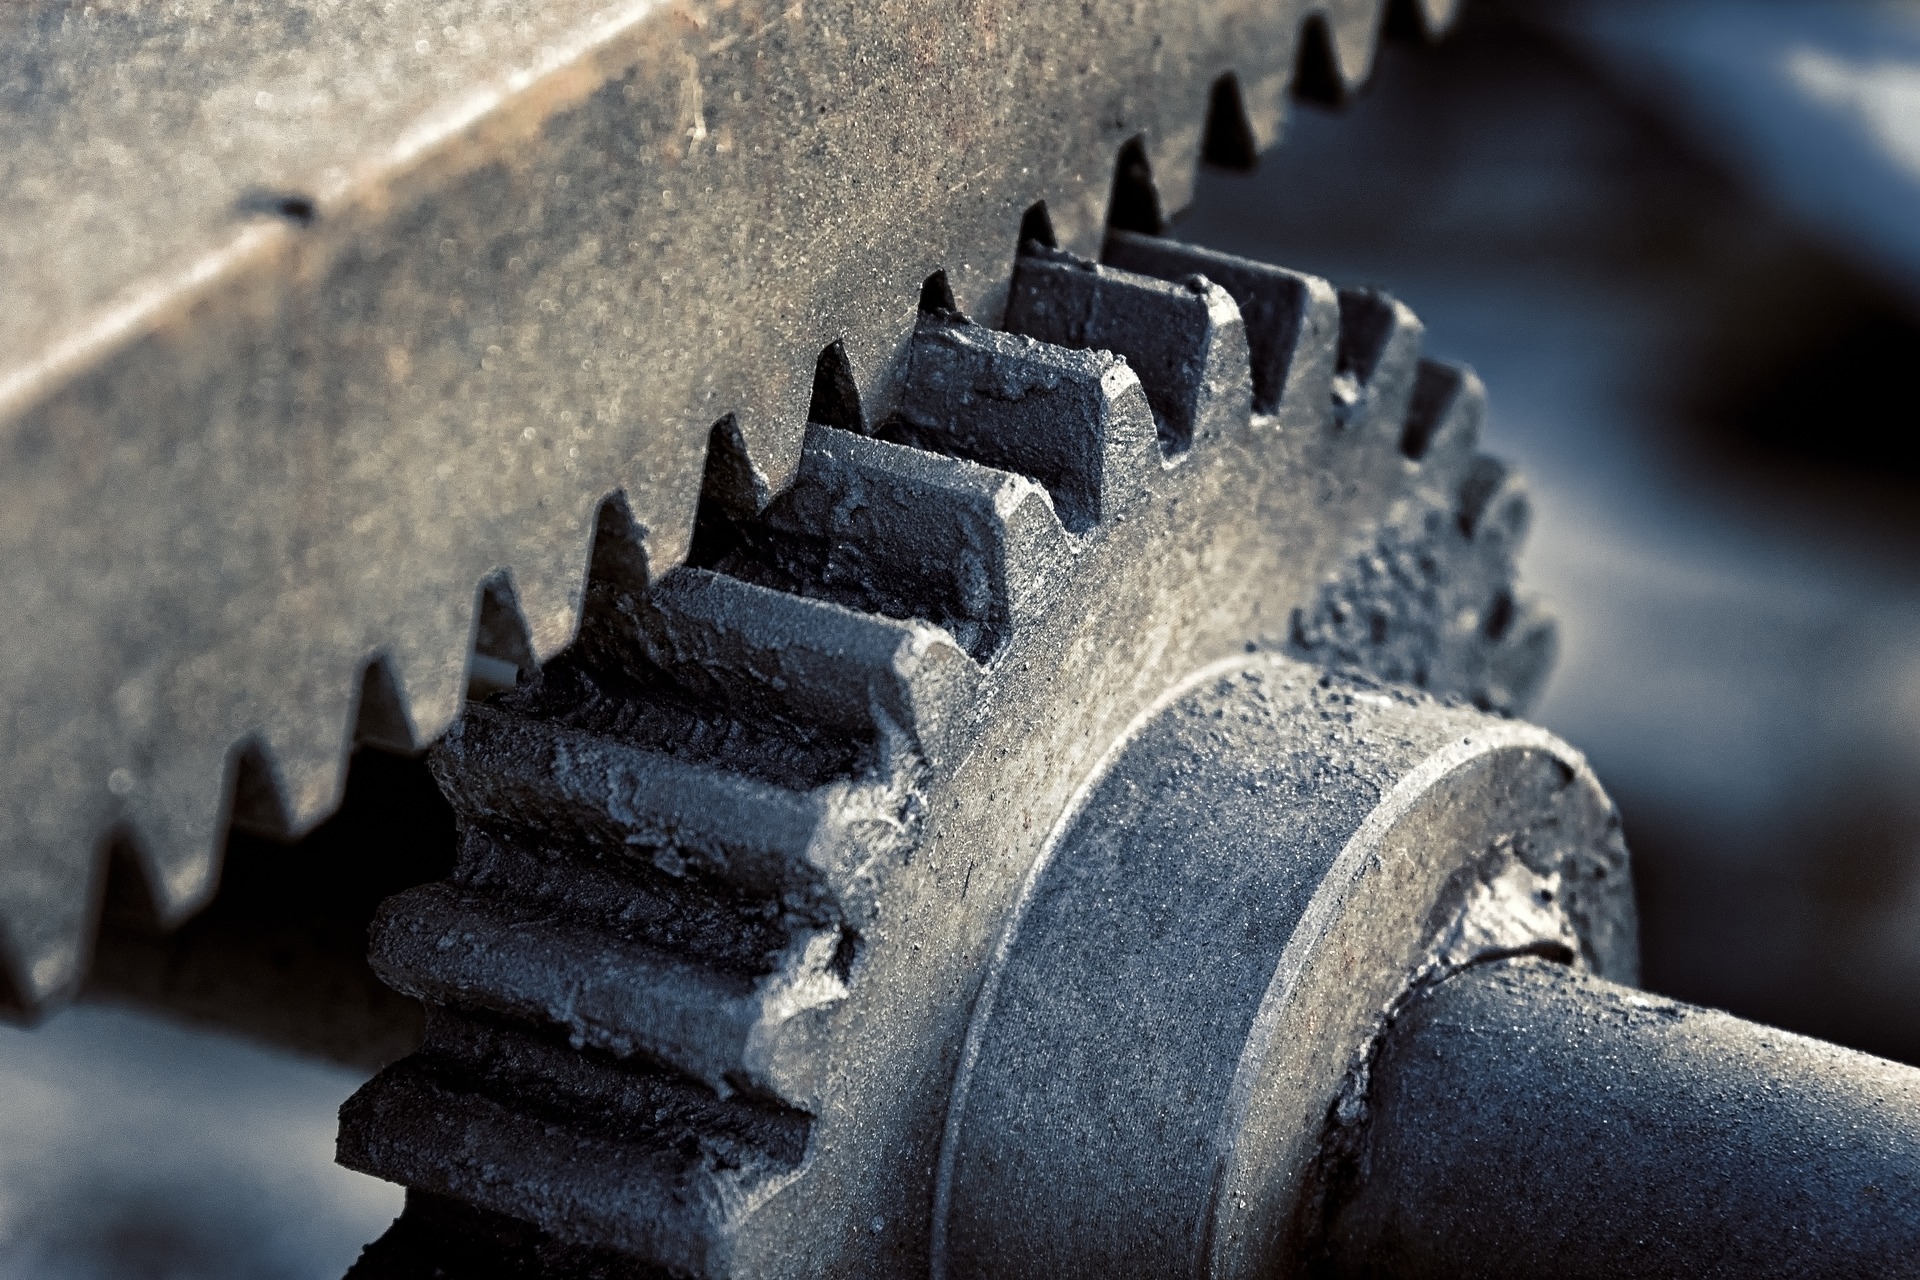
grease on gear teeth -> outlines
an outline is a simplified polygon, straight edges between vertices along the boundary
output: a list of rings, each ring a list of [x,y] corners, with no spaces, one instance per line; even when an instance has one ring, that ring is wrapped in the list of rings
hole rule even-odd
[[[462,829],[453,878],[390,899],[376,926],[374,960],[387,980],[433,1006],[425,1048],[377,1076],[342,1109],[341,1161],[411,1188],[408,1212],[353,1273],[362,1280],[427,1274],[435,1240],[460,1231],[499,1240],[502,1274],[605,1274],[616,1265],[696,1276],[923,1272],[926,1141],[885,1128],[890,1107],[932,1124],[976,967],[1025,863],[1101,744],[1162,686],[1218,653],[1266,642],[1346,665],[1397,671],[1412,636],[1441,657],[1394,677],[1484,700],[1517,622],[1449,630],[1456,601],[1480,588],[1508,591],[1525,500],[1474,451],[1483,396],[1472,374],[1418,361],[1419,323],[1393,299],[1189,247],[1114,233],[1107,252],[1150,274],[1031,248],[1018,260],[1007,318],[1059,342],[924,312],[913,326],[897,399],[874,439],[815,422],[787,491],[746,504],[733,462],[710,465],[706,565],[676,569],[653,584],[591,582],[580,640],[526,684],[473,709],[430,758]],[[973,854],[954,823],[1012,821],[1024,805],[1042,809]],[[1370,589],[1400,609],[1380,635],[1361,610]],[[1389,546],[1433,569],[1411,589]],[[796,1260],[785,1232],[804,1230],[812,1255]],[[1013,754],[1051,740],[1047,755],[1019,767]],[[1260,613],[1275,592],[1294,612]]]

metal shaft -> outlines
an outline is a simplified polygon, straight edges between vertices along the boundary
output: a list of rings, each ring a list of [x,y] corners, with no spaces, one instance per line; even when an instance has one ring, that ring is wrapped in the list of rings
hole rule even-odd
[[[1398,1017],[1374,1065],[1364,1126],[1333,1181],[1326,1248],[1333,1275],[1414,1277],[1821,1276],[1920,1276],[1920,1070],[1656,997],[1533,959],[1481,965],[1442,984]]]

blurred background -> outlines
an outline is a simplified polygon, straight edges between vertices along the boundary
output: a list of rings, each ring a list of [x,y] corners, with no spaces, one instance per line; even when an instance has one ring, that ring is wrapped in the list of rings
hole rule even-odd
[[[1525,470],[1537,508],[1523,579],[1562,619],[1562,658],[1534,718],[1584,748],[1622,807],[1637,866],[1647,987],[1887,1056],[1920,1063],[1920,463],[1911,447],[1920,356],[1920,4],[1616,3],[1470,5],[1455,33],[1436,46],[1389,41],[1369,89],[1337,110],[1301,104],[1283,145],[1249,175],[1206,171],[1175,236],[1398,294],[1426,320],[1432,354],[1477,367],[1492,393],[1487,445]],[[331,1165],[335,1108],[379,1062],[405,1045],[415,1013],[351,966],[371,907],[386,891],[436,875],[451,853],[451,822],[417,763],[363,753],[342,815],[292,851],[236,834],[220,903],[181,935],[161,941],[125,912],[109,920],[90,999],[31,1032],[0,1028],[0,1277],[336,1277],[399,1209],[399,1190]],[[288,1005],[321,995],[333,1017],[295,1026]]]

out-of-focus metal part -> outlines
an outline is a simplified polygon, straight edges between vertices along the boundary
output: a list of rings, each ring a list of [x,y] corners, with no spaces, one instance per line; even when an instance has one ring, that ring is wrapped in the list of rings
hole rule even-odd
[[[1630,981],[1636,962],[1630,880],[1617,817],[1583,760],[1544,731],[1383,688],[1344,686],[1288,660],[1252,656],[1203,671],[1135,724],[1041,855],[978,996],[944,1135],[933,1269],[938,1278],[1095,1275],[1257,1277],[1289,1273],[1304,1247],[1293,1226],[1311,1185],[1325,1117],[1391,1008],[1415,985],[1486,956],[1541,951]]]
[[[1425,616],[1478,588],[1477,617],[1511,589],[1516,530],[1482,517],[1478,383],[1419,359],[1419,323],[1391,298],[1163,241],[1145,274],[1083,260],[1044,244],[1037,215],[1008,292],[1009,332],[966,321],[930,279],[889,414],[878,421],[822,383],[791,487],[769,498],[726,425],[714,430],[691,563],[647,586],[596,575],[578,642],[518,689],[472,709],[429,757],[462,827],[454,874],[388,901],[373,928],[373,964],[385,979],[431,1006],[423,1050],[380,1074],[342,1108],[341,1162],[409,1186],[409,1210],[356,1267],[356,1280],[415,1277],[480,1234],[514,1267],[571,1274],[619,1265],[695,1276],[910,1275],[928,1269],[941,1132],[976,990],[1029,869],[1108,751],[1170,688],[1246,690],[1221,702],[1265,727],[1209,718],[1194,728],[1227,803],[1267,776],[1258,749],[1303,731],[1288,786],[1313,790],[1316,769],[1376,766],[1382,778],[1438,744],[1371,740],[1407,728],[1391,709],[1418,706],[1440,735],[1494,733],[1553,752],[1544,736],[1417,693],[1321,688],[1313,656],[1363,669],[1419,651],[1432,674],[1487,670],[1451,649],[1507,650],[1524,633]],[[1358,622],[1374,646],[1320,650],[1393,530],[1421,535],[1428,592]],[[1566,756],[1545,770],[1580,832],[1608,817]],[[1392,990],[1360,988],[1358,1022],[1376,1021]],[[1293,684],[1264,704],[1239,676]],[[1406,979],[1399,954],[1376,965],[1394,991]],[[1254,412],[1257,385],[1281,389],[1271,412]],[[1353,1045],[1325,1045],[1334,1081]],[[1418,947],[1430,908],[1411,893]],[[1141,890],[1175,891],[1177,868]]]
[[[354,735],[419,747],[440,736],[461,705],[477,631],[489,672],[550,657],[575,633],[590,545],[623,542],[622,570],[641,582],[684,557],[710,426],[728,416],[754,468],[778,489],[793,475],[817,355],[831,342],[877,418],[921,279],[938,267],[967,306],[993,311],[1024,212],[1044,197],[1061,244],[1089,252],[1099,241],[1115,148],[1137,136],[1167,208],[1184,204],[1210,110],[1224,109],[1251,150],[1277,136],[1287,85],[1336,94],[1366,71],[1380,15],[1375,0],[1319,4],[1215,0],[1187,6],[865,3],[454,0],[428,11],[365,0],[150,4],[41,0],[0,9],[0,279],[0,588],[14,621],[0,663],[0,958],[7,1005],[35,1009],[78,984],[109,841],[131,850],[161,922],[177,922],[211,896],[226,817],[297,834],[334,807]]]
[[[1401,1010],[1372,1063],[1370,1085],[1351,1107],[1352,1132],[1340,1136],[1322,1262],[1328,1274],[1341,1276],[1610,1278],[1631,1276],[1908,1277],[1920,1258],[1920,1070],[1646,994],[1555,964],[1515,959],[1475,968],[1438,984]]]

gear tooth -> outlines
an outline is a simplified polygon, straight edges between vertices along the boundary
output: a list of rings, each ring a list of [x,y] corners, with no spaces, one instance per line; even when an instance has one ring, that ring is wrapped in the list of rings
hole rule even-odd
[[[133,854],[152,909],[154,924],[171,929],[210,901],[217,889],[229,807],[226,763],[211,753],[204,757],[181,755],[162,762],[148,777],[138,778],[127,800],[124,844]]]
[[[847,911],[862,888],[855,880],[873,845],[849,841],[834,821],[837,804],[861,784],[840,782],[801,792],[599,734],[485,705],[475,705],[430,757],[435,779],[465,821],[494,828],[510,828],[570,846],[625,849],[636,857],[648,850],[675,870],[727,884],[756,897],[775,898],[817,914]]]
[[[881,429],[881,438],[1027,475],[1045,486],[1065,527],[1080,532],[1122,510],[1142,491],[1142,478],[1158,460],[1152,411],[1139,381],[1125,362],[1105,352],[1075,350],[980,326],[924,322],[916,328],[894,419]]]
[[[1103,264],[1172,282],[1203,275],[1226,290],[1241,310],[1250,356],[1254,409],[1279,416],[1284,425],[1317,428],[1324,420],[1337,360],[1340,323],[1339,297],[1331,284],[1317,277],[1199,247],[1122,230],[1109,231],[1102,252]]]
[[[1339,345],[1334,386],[1335,422],[1359,441],[1390,440],[1396,452],[1411,403],[1419,365],[1424,326],[1407,306],[1383,292],[1363,289],[1339,290],[1340,319]]]
[[[1421,486],[1443,493],[1457,492],[1464,481],[1476,455],[1485,415],[1485,386],[1471,369],[1423,359],[1418,364],[1413,392],[1400,437],[1401,453],[1420,466]]]
[[[1558,656],[1559,641],[1557,620],[1530,599],[1517,603],[1513,620],[1499,644],[1488,657],[1486,704],[1492,709],[1516,716],[1524,715],[1543,689]]]
[[[482,835],[484,859],[463,848],[462,879],[485,877],[481,884],[436,881],[385,901],[370,932],[369,957],[376,973],[391,987],[436,1006],[558,1031],[572,1044],[624,1059],[637,1056],[698,1080],[724,1095],[736,1088],[807,1110],[817,1105],[823,1057],[818,1051],[826,1007],[845,996],[845,983],[829,966],[841,936],[836,928],[800,930],[782,954],[742,968],[739,956],[688,955],[687,940],[624,919],[634,908],[593,920],[598,901],[630,899],[631,885],[620,874],[574,864],[561,874],[537,855],[500,848]],[[555,897],[564,897],[568,911],[557,913]]]
[[[1510,556],[1517,554],[1531,523],[1531,505],[1523,479],[1498,458],[1485,454],[1475,454],[1458,489],[1456,517],[1460,531],[1487,554]]]
[[[501,653],[529,672],[568,645],[578,631],[585,584],[598,525],[598,508],[594,513],[548,531],[551,541],[517,547],[509,568],[495,574],[497,605],[511,616],[496,620],[496,636],[518,631],[508,653]]]
[[[1457,19],[1461,7],[1458,0],[1389,0],[1383,28],[1389,36],[1399,39],[1433,41],[1445,34]]]
[[[1242,114],[1254,145],[1255,159],[1280,142],[1284,131],[1288,104],[1291,67],[1283,63],[1268,63],[1263,58],[1261,66],[1249,70],[1244,68],[1233,76]]]
[[[641,1259],[682,1277],[724,1276],[728,1243],[740,1224],[796,1175],[805,1154],[809,1120],[782,1108],[718,1099],[699,1086],[667,1075],[583,1055],[531,1036],[435,1012],[421,1053],[388,1067],[343,1106],[337,1159],[346,1166],[532,1224],[552,1236],[538,1254],[544,1264],[566,1249],[617,1251],[618,1274]],[[396,1234],[425,1206],[411,1198]],[[601,1267],[582,1267],[580,1274],[615,1274]]]
[[[235,787],[234,819],[256,831],[277,838],[298,839],[334,811],[343,794],[359,680],[345,672],[314,684],[328,694],[328,705],[306,716],[289,716],[251,740],[252,746],[243,750],[244,770]],[[190,794],[206,789],[208,780],[200,779],[185,793]]]
[[[1229,291],[1198,275],[1180,284],[1096,265],[1058,250],[1024,254],[1017,258],[1004,327],[1063,347],[1110,350],[1125,358],[1142,381],[1164,447],[1171,453],[1183,452],[1202,436],[1227,435],[1243,427],[1251,411],[1252,393],[1245,323]]]
[[[984,662],[1005,643],[1020,611],[1063,546],[1064,533],[1045,491],[1028,479],[963,460],[810,423],[796,481],[742,536],[744,547],[715,565],[724,573],[775,588],[893,618],[927,620],[945,629],[969,652]]]
[[[651,597],[654,607],[632,634],[647,660],[690,687],[712,695],[742,718],[772,715],[787,722],[862,736],[900,733],[930,760],[937,756],[953,717],[970,704],[978,668],[945,632],[925,624],[887,619],[701,570],[684,568],[664,578]]]

